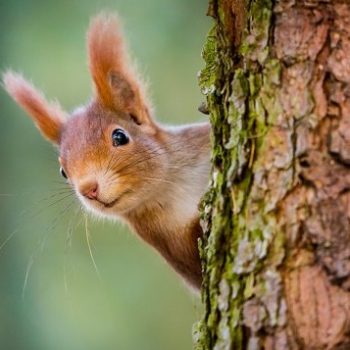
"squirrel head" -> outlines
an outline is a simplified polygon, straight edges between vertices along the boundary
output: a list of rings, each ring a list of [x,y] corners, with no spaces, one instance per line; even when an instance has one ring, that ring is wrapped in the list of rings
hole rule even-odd
[[[118,20],[115,16],[102,14],[92,20],[87,37],[89,66],[95,89],[94,97],[87,106],[79,108],[68,118],[58,103],[49,103],[38,90],[20,75],[10,71],[5,73],[3,79],[5,88],[17,103],[27,112],[46,139],[58,146],[61,171],[86,207],[107,215],[123,214],[144,204],[161,191],[163,174],[166,169],[166,158],[163,146],[166,141],[166,136],[151,117],[151,109],[144,94],[142,86],[128,59]]]

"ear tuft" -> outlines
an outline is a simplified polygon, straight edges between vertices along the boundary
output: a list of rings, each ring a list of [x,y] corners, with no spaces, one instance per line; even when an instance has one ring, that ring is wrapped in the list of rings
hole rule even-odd
[[[115,103],[113,93],[110,84],[110,74],[114,71],[125,71],[126,53],[125,45],[122,36],[121,31],[117,17],[113,17],[103,13],[92,19],[88,33],[89,67],[97,90],[98,96],[102,103],[104,105],[110,108],[115,108]]]
[[[87,37],[89,58],[89,66],[96,89],[98,99],[102,105],[114,110],[120,110],[138,117],[138,124],[144,124],[153,125],[153,121],[147,111],[149,111],[148,102],[144,95],[143,88],[128,58],[126,47],[123,37],[119,20],[117,16],[103,13],[92,19]]]
[[[41,93],[31,84],[23,78],[20,74],[10,71],[3,73],[3,81],[5,89],[11,96],[29,115],[33,120],[45,138],[54,143],[58,144],[59,142],[62,126],[65,120],[65,114],[58,103],[51,103],[47,102]]]

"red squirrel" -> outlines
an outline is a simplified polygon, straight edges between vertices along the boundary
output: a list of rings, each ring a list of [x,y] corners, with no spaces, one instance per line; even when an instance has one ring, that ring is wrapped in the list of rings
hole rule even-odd
[[[94,96],[88,104],[75,110],[69,118],[59,104],[46,101],[42,94],[19,74],[9,71],[4,74],[3,79],[5,88],[12,97],[30,116],[44,137],[59,148],[59,160],[61,174],[75,191],[77,196],[87,209],[98,215],[120,219],[125,222],[145,241],[155,248],[180,275],[194,288],[199,289],[202,281],[201,266],[198,249],[198,239],[202,234],[199,219],[198,204],[208,185],[210,166],[210,125],[206,123],[175,127],[165,127],[160,125],[153,119],[151,105],[147,99],[142,85],[129,60],[117,16],[102,14],[92,19],[87,36],[89,67],[95,89]]]

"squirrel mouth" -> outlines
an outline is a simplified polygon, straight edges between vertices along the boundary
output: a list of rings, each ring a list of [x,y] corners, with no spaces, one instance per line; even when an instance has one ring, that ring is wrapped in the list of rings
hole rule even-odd
[[[122,192],[119,196],[112,201],[107,203],[102,201],[98,199],[95,199],[100,203],[106,208],[110,208],[114,206],[118,201],[120,201],[121,198],[128,193],[132,192],[129,190],[125,190],[127,191]]]
[[[118,197],[114,200],[111,202],[107,203],[100,201],[99,202],[106,208],[110,208],[114,206],[119,200],[121,196]]]

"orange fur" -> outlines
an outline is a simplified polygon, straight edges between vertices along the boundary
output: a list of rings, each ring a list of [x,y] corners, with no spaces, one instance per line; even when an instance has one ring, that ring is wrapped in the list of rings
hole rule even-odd
[[[103,105],[113,110],[125,111],[129,113],[138,120],[140,124],[154,124],[149,115],[149,108],[146,104],[144,93],[135,73],[131,67],[130,61],[127,56],[125,43],[123,39],[120,26],[117,17],[108,15],[103,13],[92,20],[87,36],[88,40],[89,66],[97,91],[97,97]],[[115,84],[112,83],[115,79]]]
[[[40,93],[20,76],[13,73],[7,73],[4,77],[5,87],[13,97],[31,116],[45,137],[51,141],[59,144],[60,154],[59,160],[67,176],[70,184],[85,207],[96,214],[114,218],[123,218],[141,238],[155,248],[182,277],[195,288],[200,288],[202,277],[197,242],[202,233],[199,221],[198,204],[208,182],[210,165],[209,160],[210,143],[209,138],[210,127],[208,123],[179,127],[164,127],[156,123],[152,118],[149,111],[149,105],[143,94],[141,85],[132,70],[126,56],[125,45],[121,36],[117,18],[101,15],[92,21],[88,34],[88,47],[91,73],[96,87],[96,98],[86,106],[76,110],[70,118],[65,120],[63,111],[56,105],[47,103]],[[128,142],[122,145],[114,144],[112,138],[113,132],[120,128],[128,137]],[[86,196],[92,183],[94,187],[94,197]]]
[[[61,128],[65,120],[65,115],[58,103],[51,103],[47,102],[41,93],[32,85],[28,82],[20,75],[9,71],[4,74],[3,79],[5,88],[12,97],[31,117],[44,136],[52,142],[59,143]]]

